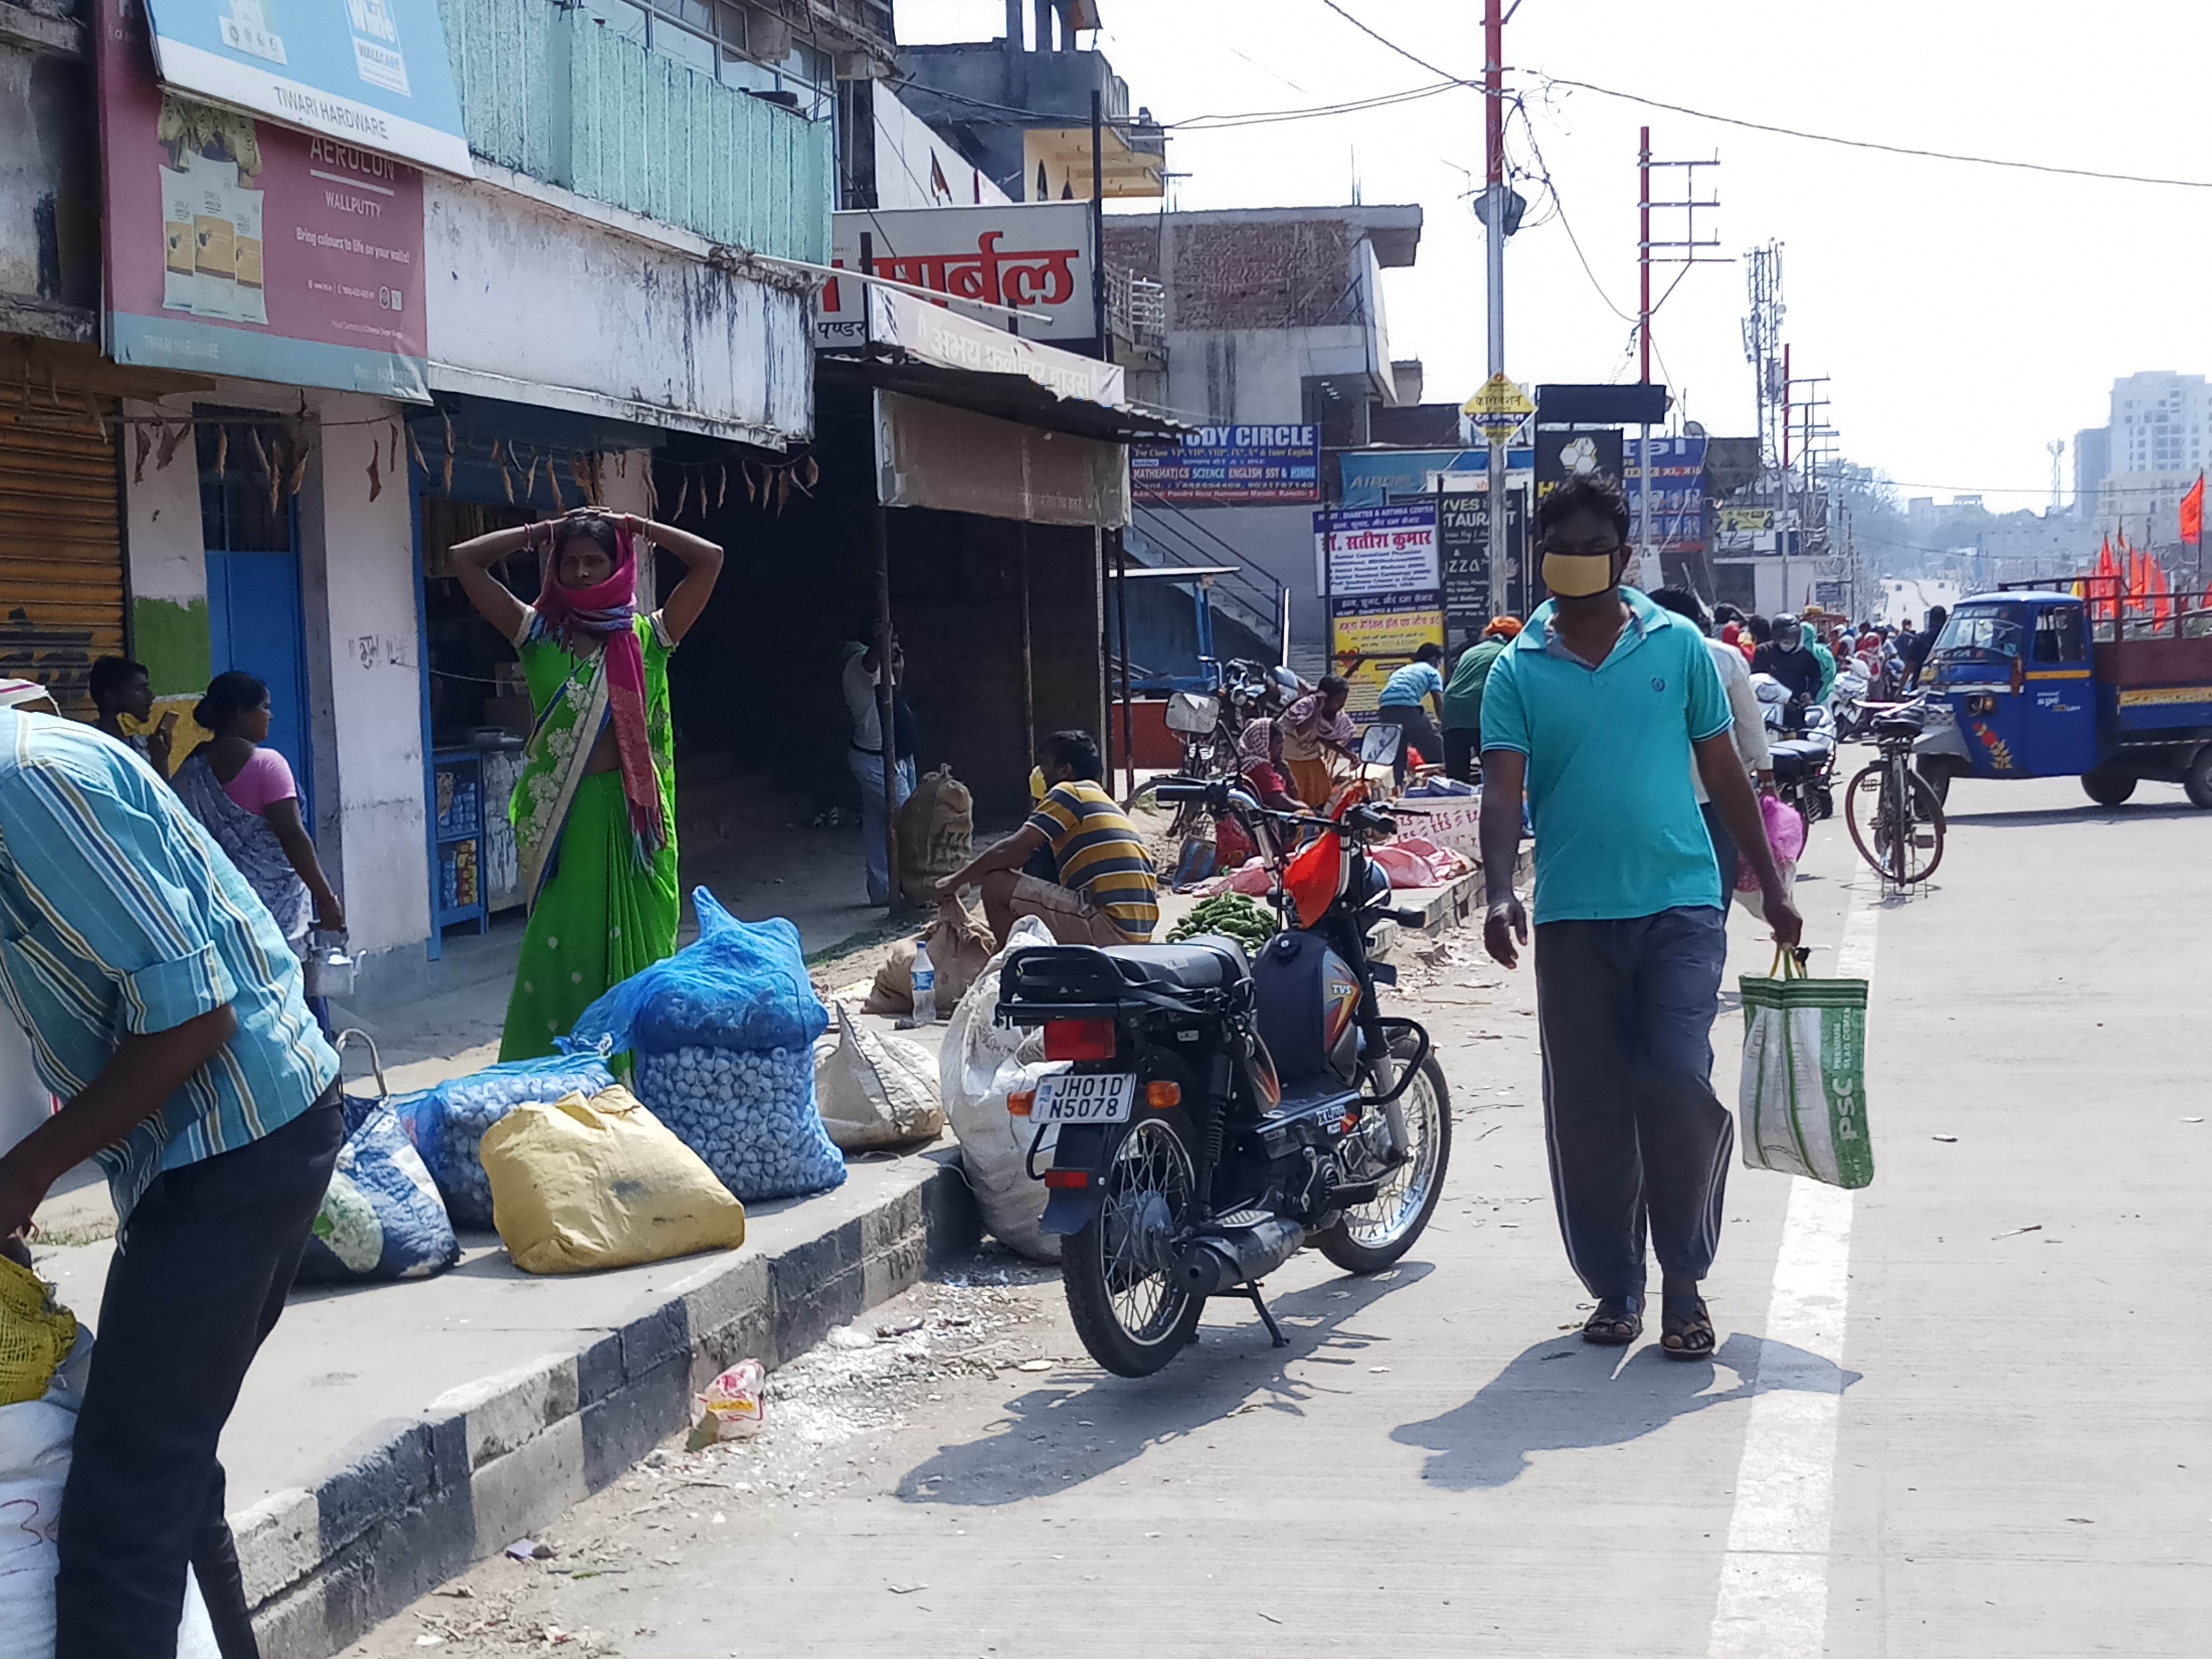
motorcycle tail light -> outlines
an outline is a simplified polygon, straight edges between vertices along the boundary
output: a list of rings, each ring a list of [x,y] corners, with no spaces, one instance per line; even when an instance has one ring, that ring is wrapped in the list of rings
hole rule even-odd
[[[1090,1185],[1090,1172],[1079,1170],[1055,1170],[1045,1171],[1044,1183],[1048,1188],[1082,1188]]]
[[[1007,1098],[1007,1109],[1011,1115],[1030,1116],[1033,1111],[1036,1091],[1032,1090],[1019,1090],[1010,1092]]]
[[[1344,876],[1344,846],[1340,836],[1334,831],[1321,835],[1291,859],[1284,873],[1284,889],[1291,900],[1300,927],[1313,927],[1337,897]]]
[[[1115,1023],[1110,1018],[1049,1020],[1044,1026],[1045,1058],[1054,1060],[1093,1060],[1114,1059],[1116,1052]]]

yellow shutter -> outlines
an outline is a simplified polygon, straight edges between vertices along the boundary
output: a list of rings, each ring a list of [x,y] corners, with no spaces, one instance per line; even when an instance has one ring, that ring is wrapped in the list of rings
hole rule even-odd
[[[94,660],[125,650],[125,588],[118,495],[118,424],[111,422],[106,436],[87,415],[73,420],[38,410],[28,422],[0,404],[0,677],[29,678],[48,685],[66,714],[88,720],[94,714],[86,684]]]

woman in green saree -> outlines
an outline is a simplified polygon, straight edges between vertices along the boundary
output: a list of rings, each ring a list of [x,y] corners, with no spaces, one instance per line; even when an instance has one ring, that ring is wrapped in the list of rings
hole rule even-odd
[[[648,520],[583,507],[556,520],[491,533],[453,547],[451,564],[471,602],[518,650],[532,701],[535,726],[508,810],[517,834],[522,886],[531,908],[500,1050],[502,1061],[550,1054],[585,1008],[610,987],[674,951],[680,904],[666,659],[702,611],[718,577],[723,552],[716,544]],[[666,550],[684,562],[686,574],[654,614],[635,611],[636,538]],[[489,573],[491,563],[526,549],[539,551],[543,579],[537,605],[526,605]]]

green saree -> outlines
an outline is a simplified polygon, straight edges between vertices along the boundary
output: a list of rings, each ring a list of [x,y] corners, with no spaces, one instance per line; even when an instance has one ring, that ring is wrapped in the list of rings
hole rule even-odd
[[[517,835],[522,882],[531,908],[499,1054],[503,1061],[551,1054],[586,1007],[611,986],[674,952],[680,910],[672,738],[666,672],[669,648],[656,617],[636,618],[645,673],[647,729],[667,832],[666,845],[647,851],[632,832],[619,769],[586,775],[589,756],[607,720],[607,691],[599,654],[578,658],[546,635],[533,611],[517,647],[536,713],[536,725],[508,809]]]

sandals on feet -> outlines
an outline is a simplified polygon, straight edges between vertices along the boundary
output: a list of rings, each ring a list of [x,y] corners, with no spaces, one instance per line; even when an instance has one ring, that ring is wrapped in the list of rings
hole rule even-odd
[[[1716,1332],[1703,1297],[1694,1293],[1662,1293],[1662,1350],[1669,1359],[1687,1360],[1711,1358],[1717,1346]]]
[[[1634,1342],[1643,1333],[1642,1296],[1608,1297],[1601,1300],[1583,1327],[1583,1340],[1595,1346],[1624,1346]]]

